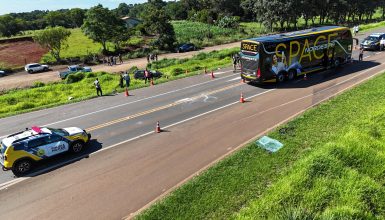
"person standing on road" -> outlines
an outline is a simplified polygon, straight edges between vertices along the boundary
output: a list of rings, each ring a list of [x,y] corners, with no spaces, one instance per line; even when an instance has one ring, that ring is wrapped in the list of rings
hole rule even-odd
[[[119,80],[119,84],[120,88],[123,88],[123,81],[124,77],[123,72],[120,72],[119,76],[120,76]]]
[[[119,56],[119,61],[121,65],[123,62],[122,55],[121,56],[120,52],[118,58]]]
[[[150,73],[147,68],[144,70],[144,72],[145,84],[147,83],[147,79],[149,82],[151,77],[150,74]]]
[[[128,73],[126,72],[128,71],[126,71],[123,76],[123,80],[124,79],[126,84],[126,88],[128,88],[130,84],[130,77]]]
[[[95,89],[96,87],[97,96],[99,96],[99,92],[101,97],[102,95],[102,90],[100,84],[98,80],[98,78],[96,78],[95,82],[94,80]]]
[[[363,57],[364,51],[363,47],[360,48],[359,57],[359,61],[363,61]]]
[[[147,54],[147,61],[149,64],[150,60],[150,54]]]
[[[232,56],[233,66],[233,70],[234,68],[233,72],[236,72],[237,60],[235,56],[235,55]]]

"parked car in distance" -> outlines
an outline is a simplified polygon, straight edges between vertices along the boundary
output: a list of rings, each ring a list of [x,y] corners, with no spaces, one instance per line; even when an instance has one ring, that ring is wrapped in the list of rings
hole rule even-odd
[[[178,53],[183,52],[194,51],[196,50],[196,46],[194,44],[190,43],[185,43],[187,44],[182,44],[181,46],[177,48],[177,51]]]
[[[134,73],[134,78],[136,79],[140,79],[144,80],[144,70],[136,70]],[[160,78],[162,75],[162,73],[158,71],[153,70],[149,70],[150,73],[153,78]]]
[[[5,71],[0,70],[0,77],[5,76]]]
[[[59,77],[62,79],[64,79],[70,74],[78,72],[92,72],[92,69],[89,67],[83,67],[79,65],[70,65],[72,66],[68,66],[66,71],[59,72]]]
[[[365,38],[360,45],[363,49],[374,50],[380,50],[381,48],[380,43],[381,39],[385,38],[385,33],[373,33],[371,34]]]
[[[29,73],[41,72],[42,71],[47,71],[49,70],[49,66],[47,65],[42,65],[37,63],[33,63],[31,64],[27,64],[25,67],[25,71]]]

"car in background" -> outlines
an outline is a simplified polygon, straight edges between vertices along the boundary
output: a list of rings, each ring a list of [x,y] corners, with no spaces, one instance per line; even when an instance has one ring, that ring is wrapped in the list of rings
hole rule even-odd
[[[177,48],[177,51],[178,53],[183,52],[194,51],[196,50],[196,46],[194,44],[190,43],[185,43],[187,44],[182,44],[181,46]]]
[[[27,64],[25,67],[25,71],[29,73],[33,73],[38,72],[47,71],[49,70],[49,66],[48,65],[44,65],[36,63],[31,63],[33,64]]]
[[[360,47],[364,49],[365,50],[380,50],[381,48],[381,47],[380,43],[381,39],[385,38],[385,33],[373,33],[364,39],[360,45]]]
[[[0,70],[0,77],[5,76],[5,71]]]
[[[78,153],[82,151],[85,145],[89,142],[91,135],[84,130],[76,127],[71,127],[59,129],[33,126],[32,128],[11,135],[1,140],[0,153],[0,162],[4,171],[11,169],[15,176],[21,176],[27,174],[33,167],[34,163],[44,160],[68,151],[74,153]]]
[[[69,74],[80,72],[92,72],[92,69],[89,67],[83,67],[79,65],[70,65],[72,66],[68,66],[66,71],[59,72],[59,76],[61,79],[65,79]]]
[[[136,79],[140,79],[144,80],[145,79],[144,74],[144,70],[136,70],[134,73],[134,78]],[[161,72],[153,70],[149,70],[150,73],[153,78],[160,78],[163,74]]]

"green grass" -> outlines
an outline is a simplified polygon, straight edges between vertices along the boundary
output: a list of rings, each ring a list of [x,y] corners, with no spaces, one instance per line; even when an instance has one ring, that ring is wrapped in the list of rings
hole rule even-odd
[[[40,82],[36,82],[33,88],[11,90],[2,92],[0,96],[0,105],[3,106],[0,110],[0,117],[4,117],[8,116],[36,110],[60,105],[79,101],[92,98],[96,96],[95,89],[93,83],[96,77],[98,77],[104,94],[110,94],[115,90],[121,92],[124,90],[118,87],[119,80],[119,76],[115,74],[111,74],[103,73],[83,73],[71,74],[67,80],[61,82],[45,84]],[[180,60],[176,59],[168,60],[161,60],[150,65],[152,70],[156,66],[164,75],[160,78],[155,80],[156,84],[178,79],[202,73],[205,66],[209,71],[217,68],[231,65],[231,55],[240,49],[234,48],[221,51],[217,51],[208,53],[201,53],[190,59],[186,59]],[[136,80],[131,76],[132,81],[130,86],[130,90],[147,86],[143,80]],[[76,82],[68,83],[71,79],[78,79]],[[184,74],[186,69],[188,69],[188,73]],[[71,101],[68,97],[72,97]]]
[[[172,22],[175,32],[177,41],[180,43],[184,43],[189,42],[193,43],[200,47],[209,46],[231,42],[237,41],[244,36],[237,30],[239,29],[221,28],[214,25],[210,25],[198,22],[186,21],[174,21]]]
[[[185,184],[139,215],[136,219],[226,219],[231,218],[252,219],[350,219],[385,218],[385,120],[385,74],[372,80],[312,109],[281,127],[290,128],[293,132],[286,134],[279,134],[279,128],[267,134],[283,143],[284,147],[276,153],[270,154],[251,143]]]
[[[239,48],[232,48],[230,49],[226,49],[218,51],[214,51],[207,53],[200,53],[195,55],[191,58],[185,59],[164,59],[156,62],[150,63],[147,67],[151,69],[155,69],[168,75],[168,77],[176,76],[185,73],[186,69],[189,73],[189,75],[202,72],[205,68],[209,71],[217,69],[219,67],[229,66],[231,63],[231,55],[237,52],[239,52]]]
[[[76,28],[78,29],[69,29],[71,30],[71,34],[67,41],[68,45],[68,47],[62,50],[60,56],[61,54],[61,58],[83,57],[89,54],[94,54],[101,53],[102,49],[102,45],[99,43],[97,43],[90,39],[85,35],[84,34],[80,28]],[[56,60],[48,53],[42,57],[42,60],[46,62],[52,62]],[[107,46],[108,49],[113,51],[114,49],[113,45],[110,43],[108,43]]]

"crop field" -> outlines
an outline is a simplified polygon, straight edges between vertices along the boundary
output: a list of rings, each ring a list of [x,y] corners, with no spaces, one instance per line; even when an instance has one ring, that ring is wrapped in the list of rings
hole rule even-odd
[[[48,51],[37,44],[31,41],[18,41],[20,42],[6,43],[0,44],[0,68],[6,69],[24,66],[26,61],[28,63],[39,62],[41,57]]]
[[[253,142],[228,157],[174,191],[168,196],[143,212],[137,219],[385,219],[385,78],[385,73],[328,101],[308,111],[266,135],[283,142],[284,147],[277,152],[272,154],[260,148]],[[283,128],[289,132],[279,132]]]

